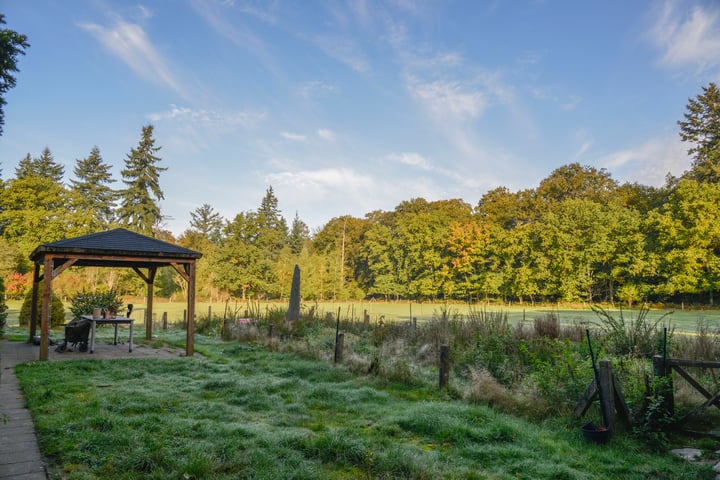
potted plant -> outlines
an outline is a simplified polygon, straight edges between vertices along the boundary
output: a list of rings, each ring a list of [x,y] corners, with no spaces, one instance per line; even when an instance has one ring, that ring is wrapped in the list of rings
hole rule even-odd
[[[115,316],[124,303],[116,290],[111,289],[105,292],[97,293],[83,292],[78,294],[72,298],[70,309],[74,318],[78,318],[84,315],[89,315],[93,314],[93,309],[98,308],[103,312],[108,312],[111,316]]]

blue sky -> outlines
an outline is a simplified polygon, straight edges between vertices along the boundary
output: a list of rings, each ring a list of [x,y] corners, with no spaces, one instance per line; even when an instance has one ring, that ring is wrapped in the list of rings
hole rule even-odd
[[[0,137],[0,169],[7,180],[26,153],[37,157],[46,145],[65,168],[68,181],[76,161],[97,145],[118,181],[127,154],[139,142],[142,126],[152,122],[162,163],[163,213],[169,217],[164,227],[178,235],[189,226],[190,212],[206,202],[229,220],[241,211],[256,210],[270,185],[288,222],[297,214],[314,230],[338,215],[362,216],[374,210],[392,210],[402,201],[420,197],[430,201],[459,197],[474,206],[487,190],[503,185],[513,191],[534,187],[557,167],[573,162],[608,169],[616,180],[660,186],[667,173],[680,174],[691,165],[677,131],[689,98],[696,96],[706,84],[720,81],[720,6],[717,2],[669,1],[429,0],[343,1],[148,0],[139,2],[110,0],[3,0],[0,5],[9,27],[27,35],[31,46],[20,60],[16,87],[6,95],[4,136]]]

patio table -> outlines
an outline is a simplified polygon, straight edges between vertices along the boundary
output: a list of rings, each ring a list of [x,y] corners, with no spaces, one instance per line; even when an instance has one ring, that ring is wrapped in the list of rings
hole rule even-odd
[[[91,315],[83,315],[82,318],[91,321],[90,346],[90,353],[94,353],[95,336],[96,330],[96,325],[103,325],[105,324],[114,325],[114,345],[117,345],[118,337],[118,325],[123,324],[129,324],[129,352],[132,352],[133,346],[134,324],[134,319],[127,317],[122,317],[118,316],[110,318],[95,318]]]

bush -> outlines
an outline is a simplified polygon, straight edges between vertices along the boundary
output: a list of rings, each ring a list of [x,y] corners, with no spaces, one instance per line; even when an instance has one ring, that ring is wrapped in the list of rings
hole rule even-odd
[[[51,328],[65,324],[65,311],[64,306],[60,298],[54,294],[52,295],[51,310]],[[32,288],[26,294],[19,315],[19,325],[24,326],[30,323],[32,299]],[[42,308],[42,295],[39,294],[38,303],[38,326],[40,323]]]
[[[100,308],[104,311],[108,311],[116,313],[122,307],[123,301],[116,290],[111,290],[106,292],[98,293],[83,292],[78,294],[72,298],[70,310],[75,318],[85,315],[91,315],[94,308]]]

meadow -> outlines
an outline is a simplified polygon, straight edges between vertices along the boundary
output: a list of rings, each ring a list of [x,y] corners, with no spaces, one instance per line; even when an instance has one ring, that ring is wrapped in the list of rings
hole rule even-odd
[[[712,438],[694,439],[655,428],[649,411],[658,405],[642,381],[652,370],[647,356],[658,352],[658,332],[671,323],[671,331],[680,331],[678,316],[663,310],[633,311],[606,310],[612,318],[626,320],[609,329],[593,310],[509,307],[495,310],[444,304],[387,304],[369,303],[303,305],[303,319],[291,327],[283,323],[285,304],[197,305],[196,358],[141,360],[36,362],[18,367],[18,375],[36,423],[43,450],[50,460],[55,478],[289,478],[638,479],[714,479],[711,465],[692,465],[666,453],[670,447],[691,445],[701,448],[710,462],[719,444]],[[585,442],[579,428],[583,421],[600,418],[597,402],[582,420],[571,415],[572,408],[593,376],[581,333],[591,326],[598,351],[612,360],[636,422],[632,429],[622,427],[607,446]],[[717,355],[717,311],[682,311],[679,318],[689,335],[670,334],[672,347],[683,354]],[[170,328],[155,330],[152,345],[183,345],[185,332],[179,326],[185,304],[156,303],[157,318],[167,311]],[[449,388],[438,389],[437,359],[439,344],[451,344],[453,353]],[[231,340],[224,329],[225,319],[255,317]],[[345,337],[345,357],[335,365],[332,357],[337,326]],[[14,324],[19,305],[11,304],[9,337],[24,340],[26,333]],[[698,400],[677,384],[680,411]],[[716,424],[719,415],[711,411],[700,422]],[[275,325],[274,337],[268,337],[270,324]],[[409,322],[411,308],[418,327]]]
[[[631,436],[617,436],[607,445],[590,444],[583,440],[576,423],[560,418],[532,421],[503,413],[491,407],[458,399],[450,392],[350,373],[347,369],[290,352],[273,352],[260,343],[224,342],[200,335],[196,344],[203,357],[162,360],[78,360],[59,363],[39,362],[18,366],[17,373],[33,415],[44,454],[49,458],[54,478],[75,479],[118,478],[234,479],[239,478],[274,479],[519,479],[714,479],[710,466],[695,466],[670,455],[658,454]],[[168,332],[165,341],[181,341],[181,332]]]

